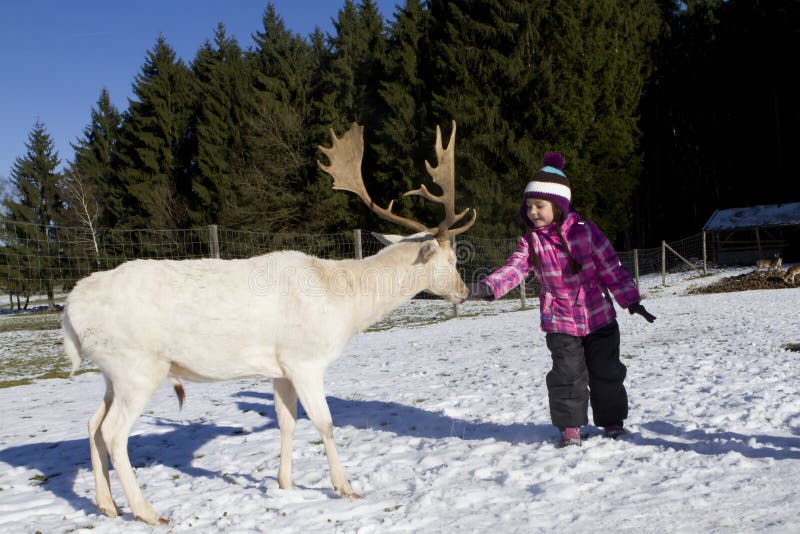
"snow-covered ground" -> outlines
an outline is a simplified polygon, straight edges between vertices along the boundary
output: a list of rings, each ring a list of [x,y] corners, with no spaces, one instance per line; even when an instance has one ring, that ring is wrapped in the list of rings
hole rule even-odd
[[[590,435],[581,448],[557,449],[557,432],[549,423],[545,377],[551,361],[538,325],[538,310],[494,312],[511,304],[467,303],[463,318],[382,329],[358,335],[327,373],[327,396],[334,419],[339,452],[359,500],[340,499],[332,490],[320,437],[306,417],[299,421],[294,454],[295,491],[277,489],[279,434],[275,420],[271,385],[268,380],[186,385],[187,403],[180,412],[173,392],[165,383],[135,427],[128,448],[146,497],[172,524],[154,530],[166,532],[609,532],[800,532],[800,353],[785,349],[800,343],[799,289],[686,296],[686,286],[699,281],[678,281],[663,289],[650,279],[645,305],[659,319],[652,325],[623,311],[619,316],[631,411],[627,425],[633,433],[619,441],[605,440],[593,425],[583,429]],[[102,378],[94,372],[67,379],[52,379],[0,390],[0,532],[150,532],[152,528],[134,521],[113,471],[111,488],[123,515],[113,520],[97,514],[85,423],[103,394]],[[448,304],[414,301],[407,311],[440,315]]]

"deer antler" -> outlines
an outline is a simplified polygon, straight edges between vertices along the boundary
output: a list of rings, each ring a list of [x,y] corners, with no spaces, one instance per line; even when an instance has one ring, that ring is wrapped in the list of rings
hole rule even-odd
[[[437,125],[436,151],[438,164],[435,169],[426,161],[426,167],[434,182],[442,188],[443,194],[439,196],[432,195],[423,184],[418,190],[409,191],[404,195],[417,195],[437,203],[443,204],[445,211],[445,218],[436,228],[430,228],[417,221],[403,217],[392,212],[393,200],[386,209],[376,205],[367,192],[361,172],[361,164],[364,150],[363,137],[363,126],[353,123],[351,127],[341,138],[337,138],[333,130],[330,131],[332,147],[317,147],[329,158],[330,166],[317,161],[318,167],[334,179],[333,188],[353,192],[375,213],[382,218],[417,232],[425,232],[435,235],[441,240],[465,231],[474,224],[477,214],[473,209],[473,218],[466,224],[452,232],[449,227],[461,220],[470,209],[465,210],[459,214],[454,213],[454,151],[455,123],[454,121],[451,136],[447,150],[442,147],[440,130]]]
[[[438,226],[437,235],[446,235],[451,236],[466,232],[475,222],[478,213],[473,209],[473,215],[470,221],[455,230],[449,230],[452,226],[461,220],[471,210],[467,209],[456,215],[454,206],[455,198],[455,166],[454,161],[456,124],[453,120],[451,133],[447,148],[443,147],[440,126],[436,126],[436,143],[435,148],[437,159],[437,167],[432,167],[429,162],[425,161],[426,168],[433,180],[442,190],[443,194],[438,196],[431,194],[424,184],[417,190],[407,192],[405,195],[414,195],[421,196],[426,199],[443,205],[445,213],[445,218]]]

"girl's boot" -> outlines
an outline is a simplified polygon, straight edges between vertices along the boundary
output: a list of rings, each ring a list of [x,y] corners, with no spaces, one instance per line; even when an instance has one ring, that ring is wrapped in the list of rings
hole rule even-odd
[[[580,446],[581,444],[580,427],[568,427],[562,430],[559,445],[559,447],[564,447],[573,445]]]

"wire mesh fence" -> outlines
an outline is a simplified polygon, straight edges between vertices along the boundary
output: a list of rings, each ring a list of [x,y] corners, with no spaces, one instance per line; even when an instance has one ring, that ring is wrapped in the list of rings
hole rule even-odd
[[[8,295],[10,307],[27,308],[29,302],[38,296],[46,295],[52,304],[58,295],[67,294],[77,281],[93,272],[111,269],[131,259],[157,259],[180,260],[207,258],[240,259],[282,250],[298,250],[317,257],[336,260],[366,257],[377,253],[383,246],[379,239],[370,232],[353,231],[335,234],[273,234],[243,231],[214,226],[181,230],[90,230],[84,227],[44,226],[5,220],[0,223],[0,288]],[[676,242],[664,243],[662,247],[619,252],[620,260],[627,269],[636,276],[660,273],[665,284],[667,275],[691,269],[704,272],[706,263],[704,235],[700,234]],[[455,243],[459,271],[466,282],[476,281],[505,263],[506,259],[516,250],[519,238],[483,238],[460,235]],[[508,298],[520,298],[524,307],[526,300],[539,295],[539,285],[532,273]]]

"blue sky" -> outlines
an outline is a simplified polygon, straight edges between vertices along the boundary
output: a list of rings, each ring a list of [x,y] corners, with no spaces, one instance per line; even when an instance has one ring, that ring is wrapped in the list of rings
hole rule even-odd
[[[218,22],[224,22],[228,33],[235,36],[245,49],[252,44],[251,35],[261,29],[261,19],[268,0],[137,0],[133,2],[110,0],[4,0],[0,14],[0,141],[0,178],[8,177],[15,158],[24,154],[27,137],[38,117],[43,122],[54,141],[62,163],[73,156],[70,143],[75,142],[90,119],[90,112],[104,87],[108,88],[113,104],[121,111],[126,109],[132,83],[159,34],[163,34],[178,56],[189,62],[206,39],[212,39]],[[330,34],[333,30],[332,22],[345,0],[272,0],[289,29],[304,36],[312,32],[316,26]],[[392,19],[397,0],[377,0],[378,5],[385,19]]]

